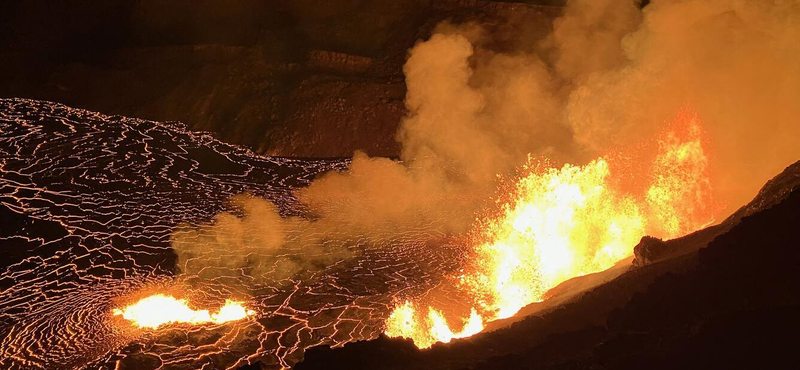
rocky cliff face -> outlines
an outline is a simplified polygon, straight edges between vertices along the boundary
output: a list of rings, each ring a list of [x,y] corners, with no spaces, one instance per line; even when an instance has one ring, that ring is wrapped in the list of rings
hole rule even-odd
[[[514,16],[546,30],[561,10],[550,1],[536,1],[537,5],[476,0],[414,1],[300,0],[291,2],[243,0],[220,2],[173,1],[91,0],[67,6],[40,0],[27,0],[0,5],[0,97],[26,97],[56,101],[103,112],[161,120],[183,121],[195,130],[211,131],[222,140],[247,145],[266,154],[309,157],[350,156],[356,149],[378,156],[396,156],[400,148],[393,137],[404,112],[405,85],[402,70],[407,50],[418,40],[427,37],[435,25],[443,20],[492,22]]]

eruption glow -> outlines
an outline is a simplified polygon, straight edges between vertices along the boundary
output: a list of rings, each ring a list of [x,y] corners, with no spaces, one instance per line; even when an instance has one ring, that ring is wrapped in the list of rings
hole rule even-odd
[[[427,317],[422,317],[409,300],[396,307],[386,322],[386,335],[412,338],[420,348],[426,348],[437,342],[448,342],[452,339],[469,336],[481,331],[485,322],[510,317],[526,305],[543,300],[547,291],[568,279],[608,269],[620,260],[630,255],[634,246],[647,233],[663,237],[673,237],[698,229],[713,221],[711,194],[701,129],[696,115],[683,112],[679,115],[671,129],[658,144],[659,150],[651,166],[651,184],[641,196],[620,191],[611,161],[601,157],[581,166],[567,164],[560,168],[548,167],[546,163],[530,163],[523,168],[523,173],[509,197],[501,201],[501,214],[478,225],[481,231],[475,237],[472,263],[459,278],[459,286],[472,300],[472,315],[462,322],[463,329],[456,333],[451,330],[441,311],[429,307]]]
[[[652,167],[652,183],[645,196],[651,220],[649,233],[669,238],[680,236],[709,225],[714,221],[714,210],[716,205],[712,201],[712,190],[708,165],[709,160],[705,153],[701,126],[696,116],[687,112],[681,112],[669,131],[660,138],[658,154]]]
[[[426,348],[436,342],[442,342],[447,343],[454,339],[468,337],[478,333],[483,330],[483,318],[473,309],[470,315],[459,332],[454,333],[448,324],[442,313],[431,307],[428,308],[428,315],[419,322],[417,320],[416,313],[416,309],[413,303],[406,300],[403,304],[395,308],[391,315],[387,320],[387,325],[386,334],[392,337],[405,337],[414,339],[415,343],[422,348]]]
[[[211,313],[207,310],[194,310],[188,306],[185,299],[179,299],[161,294],[156,294],[142,299],[135,303],[122,309],[114,309],[113,314],[124,318],[140,328],[157,328],[163,325],[174,323],[200,324],[211,323],[219,324],[243,319],[256,313],[246,308],[241,302],[229,300],[215,313]]]

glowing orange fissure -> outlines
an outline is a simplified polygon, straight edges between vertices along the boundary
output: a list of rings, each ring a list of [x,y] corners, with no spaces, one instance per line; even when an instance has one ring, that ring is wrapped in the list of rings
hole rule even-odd
[[[122,317],[138,327],[155,329],[164,325],[176,323],[192,324],[223,323],[240,320],[255,314],[255,311],[247,309],[242,302],[229,300],[216,312],[212,313],[207,310],[195,310],[189,307],[185,299],[177,299],[171,296],[160,294],[154,294],[122,309],[113,309],[113,315]]]
[[[650,167],[650,183],[643,194],[632,194],[619,191],[609,160],[601,157],[581,166],[567,164],[560,168],[548,167],[546,162],[529,161],[509,197],[500,202],[500,216],[481,222],[473,244],[474,256],[457,279],[457,286],[469,298],[472,309],[469,317],[460,319],[459,330],[453,330],[441,310],[431,307],[426,310],[411,301],[399,302],[387,319],[385,332],[389,337],[410,337],[419,348],[427,348],[435,343],[470,336],[482,331],[486,322],[509,317],[526,305],[543,300],[546,292],[567,279],[605,270],[632,254],[632,249],[645,234],[671,239],[709,225],[714,221],[713,205],[703,133],[696,115],[689,112],[681,112],[669,131],[659,139],[657,153]]]

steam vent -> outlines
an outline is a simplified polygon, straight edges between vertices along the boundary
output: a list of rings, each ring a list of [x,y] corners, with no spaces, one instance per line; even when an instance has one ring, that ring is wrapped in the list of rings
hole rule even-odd
[[[602,0],[217,1],[93,0],[74,2],[19,0],[0,4],[0,370],[263,370],[267,369],[426,370],[509,369],[796,369],[800,306],[800,1]]]

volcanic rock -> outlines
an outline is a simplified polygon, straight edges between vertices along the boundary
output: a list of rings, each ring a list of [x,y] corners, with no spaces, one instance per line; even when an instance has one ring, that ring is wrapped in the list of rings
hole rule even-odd
[[[634,248],[634,259],[632,263],[635,266],[641,266],[649,264],[656,260],[660,254],[662,254],[667,244],[661,239],[649,236],[644,236]]]
[[[334,0],[322,2],[314,0],[277,1],[236,0],[221,2],[135,0],[92,0],[76,3],[51,4],[40,0],[22,0],[0,4],[0,97],[22,97],[54,101],[111,114],[184,122],[194,130],[210,131],[226,142],[246,145],[262,153],[302,157],[350,157],[357,149],[374,156],[398,156],[400,147],[393,138],[404,113],[405,85],[402,70],[408,51],[417,40],[427,38],[437,23],[447,20],[503,24],[510,18],[525,23],[527,29],[548,30],[561,11],[562,0],[531,0],[536,5],[488,0],[406,1],[385,0],[363,1]]]
[[[691,253],[707,245],[716,237],[730,230],[735,226],[745,217],[772,207],[787,198],[790,193],[800,188],[800,160],[787,167],[779,174],[767,182],[759,191],[752,201],[740,208],[730,216],[718,224],[682,237],[661,242],[646,235],[634,249],[635,258],[633,262],[633,266],[641,266]]]
[[[707,245],[696,251],[661,259],[658,264],[645,264],[583,294],[559,307],[525,319],[505,328],[410,353],[399,363],[386,357],[386,353],[399,353],[404,345],[381,339],[370,342],[352,343],[336,349],[311,348],[296,369],[612,369],[794,368],[797,363],[795,336],[800,327],[800,253],[800,191],[793,185],[798,165],[794,164],[766,185],[745,217],[701,232],[682,243],[691,244],[713,236]],[[674,241],[661,242],[653,238],[643,238],[637,257],[644,262],[650,261]]]

